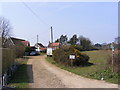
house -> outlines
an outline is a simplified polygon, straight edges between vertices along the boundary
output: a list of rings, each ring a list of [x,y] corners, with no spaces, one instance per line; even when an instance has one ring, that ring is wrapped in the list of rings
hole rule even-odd
[[[6,37],[2,38],[1,37],[2,43],[2,48],[10,48],[14,47],[14,43],[13,42],[10,38]]]
[[[44,46],[44,45],[40,43],[36,43],[35,46],[37,49],[37,51],[44,52],[48,49]]]
[[[45,47],[41,47],[40,50],[40,52],[46,52],[47,48]]]
[[[50,47],[54,50],[58,49],[60,45],[60,44],[56,42],[57,43],[49,43],[48,45],[48,49]]]
[[[34,46],[30,46],[31,50],[32,51],[36,51],[37,48]]]
[[[18,46],[22,47],[26,47],[30,46],[30,45],[29,41],[24,40],[22,39],[11,37],[8,38],[7,36],[6,38],[2,38],[2,44],[3,48],[11,48],[15,46],[20,47]]]
[[[21,41],[22,44],[27,47],[31,45],[30,44],[29,41]]]
[[[37,47],[41,48],[39,47],[44,47],[44,45],[40,43],[37,43],[33,46]]]
[[[14,45],[17,46],[21,46],[26,47],[30,46],[30,45],[29,41],[24,40],[22,39],[11,37],[11,39]]]

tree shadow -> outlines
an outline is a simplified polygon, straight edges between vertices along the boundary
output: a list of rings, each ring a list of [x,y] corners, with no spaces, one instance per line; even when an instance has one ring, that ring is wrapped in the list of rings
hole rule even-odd
[[[11,77],[10,83],[33,83],[33,76],[32,65],[23,64],[19,66],[16,72],[12,78]]]
[[[86,63],[79,66],[82,67],[88,67],[96,64],[88,62]]]

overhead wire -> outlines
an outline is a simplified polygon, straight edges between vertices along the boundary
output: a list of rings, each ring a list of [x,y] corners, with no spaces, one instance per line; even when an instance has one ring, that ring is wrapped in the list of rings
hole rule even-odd
[[[26,3],[21,0],[24,6],[33,14],[36,18],[40,20],[40,22],[44,23],[45,25],[50,27],[50,25],[44,21],[32,10]]]
[[[20,0],[25,7],[36,17],[39,21],[46,25],[46,26],[51,27],[50,24],[47,23],[40,18],[41,17],[37,15],[26,3],[21,0]],[[31,39],[33,39],[32,37]],[[51,28],[49,28],[49,29],[50,29]],[[29,40],[30,40],[30,39],[29,38]]]

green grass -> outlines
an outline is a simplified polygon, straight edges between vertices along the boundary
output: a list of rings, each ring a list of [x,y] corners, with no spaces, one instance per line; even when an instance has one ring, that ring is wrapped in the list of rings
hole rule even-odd
[[[82,53],[86,53],[89,57],[90,55],[90,62],[96,64],[102,64],[100,63],[105,64],[106,63],[108,55],[110,55],[110,53],[109,52],[104,50],[105,51],[99,50],[101,51],[86,51]]]
[[[20,64],[20,67],[19,65],[18,69],[11,80],[10,79],[10,83],[7,85],[10,86],[17,88],[28,88],[28,80],[27,67],[27,63],[28,59],[27,61],[28,58],[24,58],[19,60]]]
[[[95,64],[90,66],[84,67],[71,67],[65,66],[54,61],[52,57],[47,57],[46,60],[51,63],[54,64],[62,69],[63,69],[76,74],[89,78],[96,79],[100,80],[102,76],[104,79],[105,77],[105,81],[113,83],[118,83],[118,76],[117,74],[113,74],[110,70],[106,71],[105,69],[107,58],[110,54],[109,52],[105,51],[86,51],[82,53],[86,53],[90,58],[89,62]]]

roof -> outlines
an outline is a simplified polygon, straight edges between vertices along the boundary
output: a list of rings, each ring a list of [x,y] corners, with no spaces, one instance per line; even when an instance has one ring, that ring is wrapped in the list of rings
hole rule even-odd
[[[44,48],[45,46],[44,45],[40,43],[36,43],[35,46],[39,45],[39,46]]]
[[[40,50],[44,50],[43,51],[47,49],[48,48],[40,48]]]
[[[59,43],[52,43],[52,46],[59,46]]]
[[[20,46],[29,46],[30,45],[29,42],[22,39],[18,39],[18,38],[11,37],[11,39],[15,45]]]
[[[55,47],[59,46],[59,43],[51,43],[47,46],[49,47],[53,46],[51,47]]]
[[[11,37],[12,40],[16,40],[25,41],[25,40],[17,38]]]
[[[21,41],[24,46],[30,46],[29,41]]]

